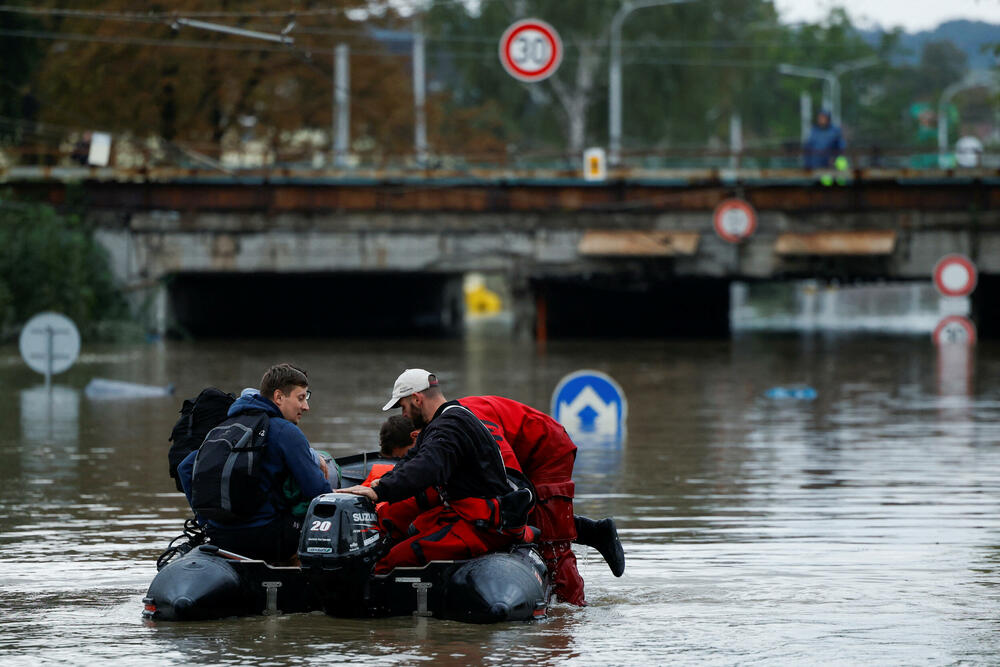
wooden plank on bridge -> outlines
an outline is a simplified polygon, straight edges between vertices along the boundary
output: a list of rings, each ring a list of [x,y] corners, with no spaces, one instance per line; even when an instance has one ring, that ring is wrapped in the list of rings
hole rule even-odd
[[[586,256],[662,256],[693,255],[697,250],[700,234],[696,232],[652,230],[587,230],[579,241],[578,252]]]
[[[810,233],[786,233],[779,235],[775,245],[775,252],[780,255],[889,255],[894,251],[897,235],[895,230],[878,230],[876,231],[826,231]]]

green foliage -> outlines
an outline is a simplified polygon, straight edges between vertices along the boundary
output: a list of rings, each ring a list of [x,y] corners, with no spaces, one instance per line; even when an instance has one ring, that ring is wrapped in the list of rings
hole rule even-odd
[[[23,323],[38,312],[52,310],[64,314],[75,322],[84,336],[100,336],[100,331],[107,331],[107,321],[128,319],[128,311],[124,298],[115,286],[109,269],[107,256],[94,239],[91,231],[75,216],[62,216],[48,206],[0,200],[0,339],[10,339]]]
[[[24,129],[15,121],[11,122],[6,119],[17,119],[32,120],[37,111],[37,101],[30,91],[30,79],[42,56],[42,49],[37,41],[31,40],[2,38],[0,42],[0,118],[0,140],[4,142],[21,140]],[[36,30],[40,27],[32,17],[10,12],[0,12],[0,30]],[[23,2],[11,4],[22,4],[26,6],[30,3]]]
[[[878,45],[869,43],[843,10],[835,9],[820,24],[782,25],[772,3],[765,0],[715,0],[640,8],[629,14],[622,25],[623,81],[623,148],[635,154],[665,155],[678,150],[678,164],[711,146],[724,150],[728,144],[729,122],[733,113],[741,116],[745,147],[781,156],[787,150],[795,163],[800,135],[800,93],[811,94],[814,112],[821,107],[822,80],[782,75],[777,68],[783,63],[827,71],[873,56],[880,58],[877,65],[851,70],[840,77],[842,122],[853,147],[903,148],[916,144],[917,124],[905,114],[911,102],[936,100],[942,89],[965,73],[964,54],[948,42],[928,42],[918,63],[905,64],[900,61],[900,32],[885,33]],[[585,4],[547,0],[521,0],[517,2],[484,2],[479,13],[470,16],[461,3],[444,1],[433,4],[425,21],[429,41],[440,62],[428,71],[448,78],[449,99],[442,103],[455,109],[491,103],[502,112],[499,121],[510,151],[520,156],[558,154],[571,140],[565,110],[560,107],[556,85],[579,90],[584,53],[596,55],[597,61],[585,109],[585,145],[607,145],[609,25],[622,0],[588,0]],[[541,18],[558,27],[566,52],[560,69],[548,82],[521,84],[502,71],[494,50],[501,33],[513,20],[530,16]]]
[[[459,165],[517,163],[521,166],[577,166],[581,147],[608,144],[608,67],[611,24],[626,0],[423,0],[413,3],[253,0],[231,3],[220,23],[276,33],[288,22],[282,10],[327,8],[296,16],[295,50],[190,27],[172,30],[168,20],[137,20],[130,0],[89,0],[88,7],[103,18],[78,13],[43,15],[0,12],[0,27],[18,35],[0,42],[0,120],[9,115],[23,136],[10,139],[63,157],[74,138],[59,133],[101,129],[131,141],[152,160],[160,160],[158,138],[217,157],[252,140],[272,146],[281,162],[311,160],[331,128],[331,51],[341,42],[351,48],[351,137],[364,164],[392,164],[413,154],[413,120],[408,33],[415,28],[414,16],[398,14],[391,7],[418,6],[426,40],[428,87],[427,114],[430,151]],[[796,162],[801,131],[800,94],[810,94],[815,111],[821,106],[821,80],[779,74],[781,63],[828,71],[877,55],[880,64],[848,71],[840,77],[842,124],[850,146],[905,153],[919,144],[920,124],[907,112],[914,103],[935,103],[942,90],[971,66],[960,46],[969,40],[922,41],[901,32],[883,34],[880,44],[854,26],[845,10],[835,9],[818,24],[782,25],[772,0],[693,0],[665,5],[639,5],[622,22],[623,147],[635,164],[689,164],[713,152],[725,161],[731,117],[741,117],[745,150],[766,158]],[[502,69],[496,51],[501,32],[515,20],[531,16],[549,21],[562,36],[566,53],[559,71],[547,81],[527,85],[513,79]],[[147,11],[197,15],[218,11],[218,0],[178,0],[151,5]],[[30,30],[81,37],[79,41],[45,41],[27,38]],[[990,24],[955,22],[952,31],[990,31]],[[364,22],[348,18],[366,3],[371,9]],[[57,0],[37,0],[36,6],[63,7]],[[37,116],[49,129],[20,121]],[[959,100],[964,121],[971,98]],[[974,43],[990,42],[987,32]]]

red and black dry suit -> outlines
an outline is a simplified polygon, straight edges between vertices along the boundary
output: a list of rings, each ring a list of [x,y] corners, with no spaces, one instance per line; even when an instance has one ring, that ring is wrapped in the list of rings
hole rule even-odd
[[[505,439],[515,454],[523,472],[533,484],[537,493],[536,504],[527,521],[540,530],[540,545],[555,585],[555,592],[560,599],[581,606],[585,604],[583,581],[578,571],[575,556],[569,544],[577,537],[573,511],[574,484],[572,477],[577,448],[561,424],[542,412],[514,400],[495,396],[475,396],[459,399],[460,404],[470,409],[490,430],[496,438]]]
[[[443,404],[420,434],[415,445],[395,468],[385,474],[374,487],[379,501],[391,503],[380,510],[380,517],[383,521],[393,514],[393,506],[422,494],[429,486],[435,489],[442,503],[423,512],[413,520],[408,537],[395,545],[377,565],[376,572],[386,572],[396,567],[422,565],[432,560],[467,559],[500,549],[518,539],[517,531],[501,530],[498,499],[511,491],[500,446],[475,415],[454,400]]]

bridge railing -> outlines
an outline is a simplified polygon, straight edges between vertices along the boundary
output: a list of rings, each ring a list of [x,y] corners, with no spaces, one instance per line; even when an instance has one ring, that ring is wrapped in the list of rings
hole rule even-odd
[[[23,178],[70,178],[102,173],[112,178],[159,177],[169,174],[263,177],[293,173],[301,177],[376,178],[470,177],[496,180],[507,178],[576,178],[582,175],[582,157],[554,151],[432,155],[421,164],[411,155],[352,156],[346,166],[333,167],[326,152],[281,151],[267,150],[201,151],[183,146],[136,146],[125,142],[113,148],[108,168],[96,168],[88,164],[86,147],[77,144],[0,146],[0,179]],[[779,145],[733,152],[722,149],[688,148],[667,148],[625,152],[620,166],[609,170],[609,178],[640,178],[655,174],[674,174],[693,171],[785,172],[807,178],[811,172],[802,167],[804,155],[798,144]],[[853,147],[845,151],[840,170],[881,170],[969,172],[969,168],[959,166],[951,155],[941,156],[932,147],[890,146]],[[1000,147],[978,155],[973,170],[1000,170]]]

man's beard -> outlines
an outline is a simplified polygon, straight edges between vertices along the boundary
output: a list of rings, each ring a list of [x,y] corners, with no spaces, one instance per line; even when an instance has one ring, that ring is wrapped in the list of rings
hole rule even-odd
[[[416,410],[410,418],[413,424],[415,429],[419,430],[427,426],[428,422],[424,418],[421,411]]]

